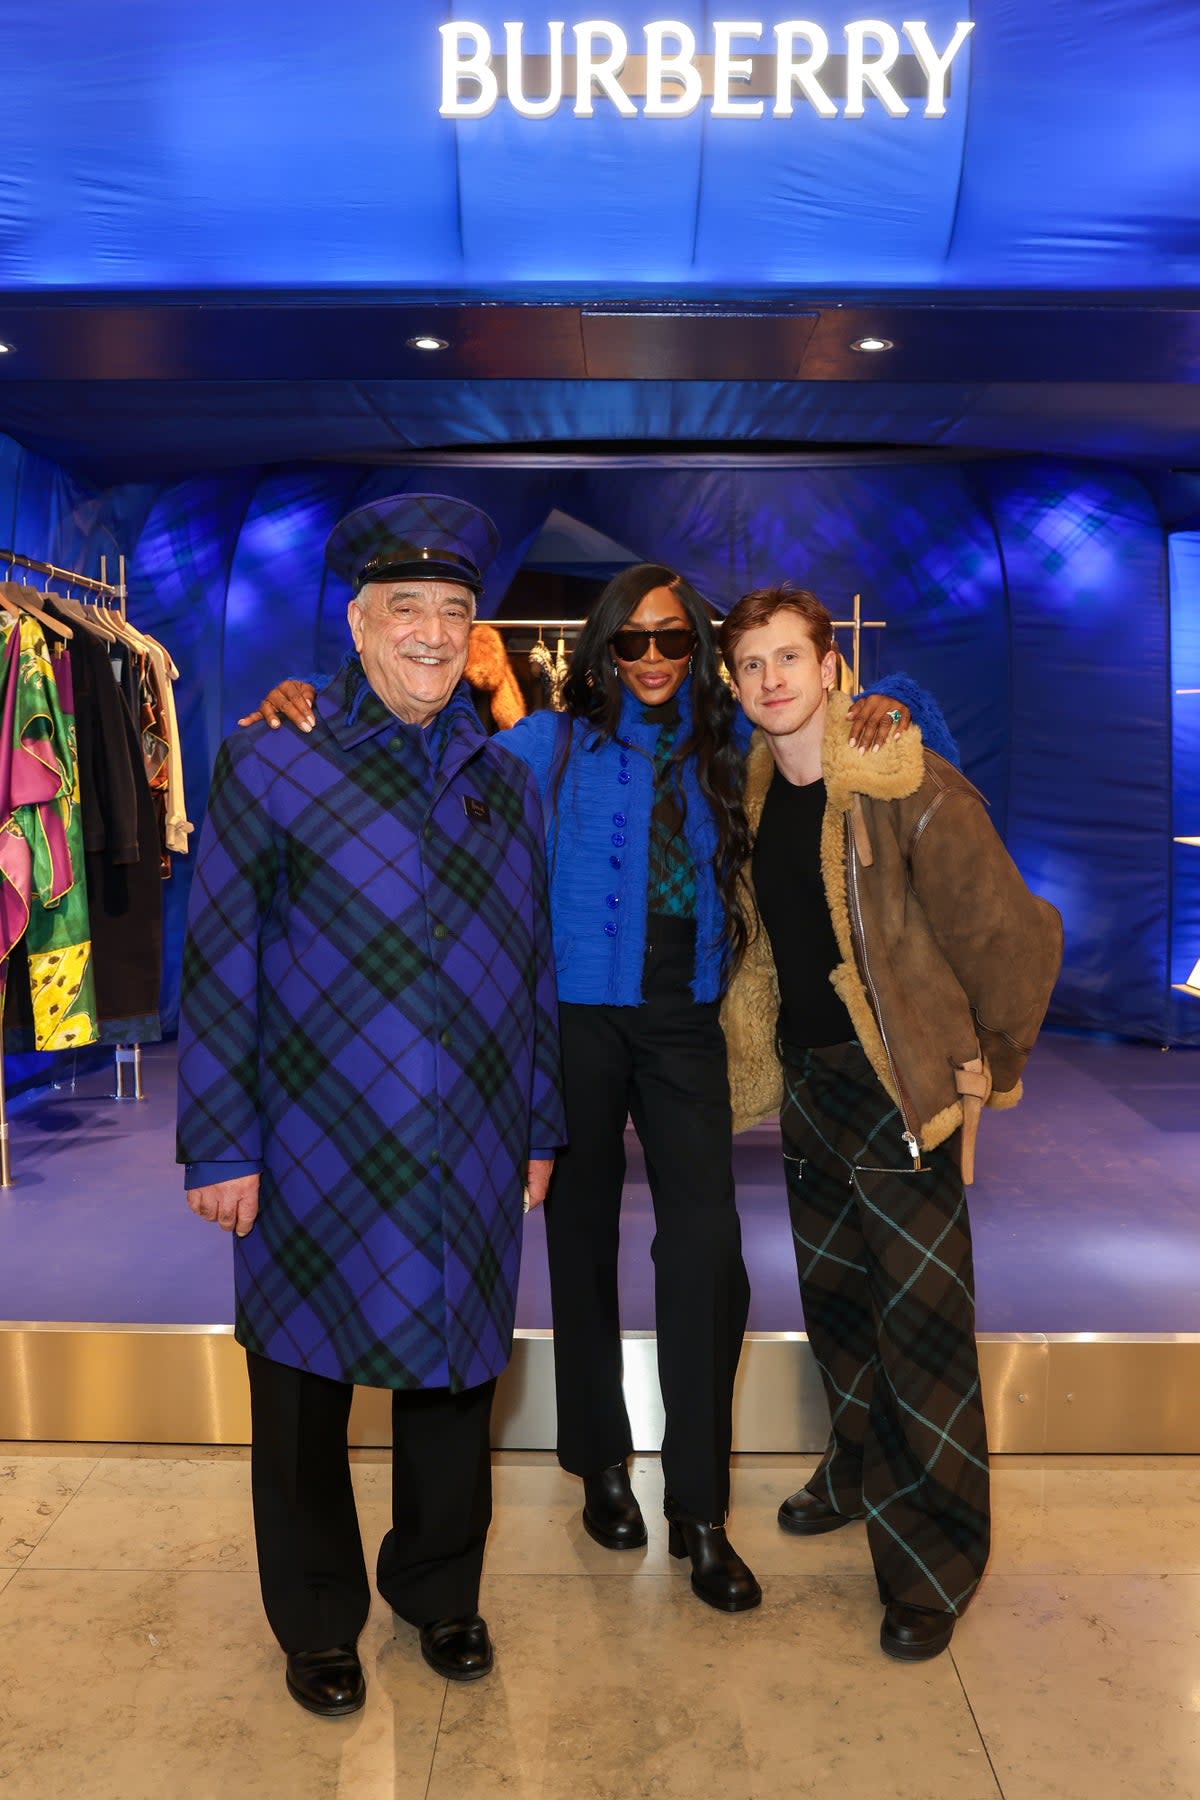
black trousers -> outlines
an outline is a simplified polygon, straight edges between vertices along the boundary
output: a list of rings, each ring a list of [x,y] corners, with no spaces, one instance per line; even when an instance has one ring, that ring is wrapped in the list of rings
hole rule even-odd
[[[349,1469],[347,1429],[354,1388],[247,1352],[252,1414],[252,1495],[260,1581],[267,1621],[288,1654],[356,1642],[369,1614],[370,1591]],[[393,1392],[392,1525],[378,1552],[378,1591],[397,1614],[416,1625],[475,1613],[491,1506],[490,1419],[495,1381],[455,1394],[443,1389]]]
[[[695,1004],[688,989],[693,963],[694,932],[679,921],[653,922],[641,1007],[562,1004],[560,1016],[568,1147],[558,1159],[545,1212],[554,1330],[559,1460],[568,1471],[586,1476],[624,1459],[633,1446],[623,1394],[618,1281],[619,1220],[625,1169],[624,1130],[630,1115],[643,1146],[657,1227],[653,1247],[658,1366],[666,1418],[662,1457],[666,1489],[685,1513],[710,1521],[723,1520],[728,1507],[733,1385],[750,1301],[731,1171],[732,1140],[725,1048],[716,1005]]]
[[[971,1235],[955,1139],[923,1155],[916,1171],[903,1141],[900,1117],[857,1041],[811,1050],[784,1049],[785,1094],[781,1120],[789,1205],[806,1327],[831,1410],[832,1435],[825,1457],[807,1485],[811,1492],[852,1517],[864,1514],[881,1599],[960,1614],[974,1593],[988,1557],[990,1531],[988,1451],[977,1358]]]

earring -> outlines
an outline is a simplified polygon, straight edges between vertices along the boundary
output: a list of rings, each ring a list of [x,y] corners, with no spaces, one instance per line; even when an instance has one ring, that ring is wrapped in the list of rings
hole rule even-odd
[[[693,666],[693,656],[689,654],[687,669],[689,676],[692,672]]]

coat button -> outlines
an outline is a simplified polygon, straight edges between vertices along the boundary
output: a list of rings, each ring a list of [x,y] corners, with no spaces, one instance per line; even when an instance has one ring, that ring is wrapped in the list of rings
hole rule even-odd
[[[452,1040],[451,1033],[447,1028],[440,1033],[439,1041],[442,1047],[448,1049]]]
[[[622,812],[617,812],[612,815],[612,822],[615,827],[620,828],[624,827],[627,822],[626,815]]]
[[[618,783],[622,785],[628,785],[631,779],[630,772],[626,769],[622,769],[618,771],[617,778]]]
[[[422,835],[425,841],[429,841],[433,835],[433,827],[431,823],[427,823],[423,829]]]
[[[606,897],[606,903],[610,909],[616,909],[619,905],[619,895],[609,893]]]
[[[626,840],[623,834],[618,832],[611,835],[611,842],[614,847],[619,849],[625,846]]]
[[[448,929],[445,924],[439,922],[433,928],[433,935],[436,940],[444,940],[448,934]]]
[[[619,763],[622,768],[626,768],[628,765],[628,756],[622,752],[619,757]]]
[[[614,854],[610,856],[610,866],[615,870],[619,870],[621,867],[621,859],[616,855]]]
[[[616,923],[610,921],[603,926],[604,933],[610,937],[616,937],[618,929]]]

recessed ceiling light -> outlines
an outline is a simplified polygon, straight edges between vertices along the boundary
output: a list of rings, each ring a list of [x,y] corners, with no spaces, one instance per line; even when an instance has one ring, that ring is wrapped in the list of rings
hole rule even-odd
[[[413,337],[407,340],[408,347],[424,351],[440,351],[449,347],[447,340],[431,335],[426,334]]]
[[[7,354],[12,352],[15,348],[11,343],[0,341],[0,354]]]
[[[889,350],[894,347],[894,342],[890,339],[869,335],[854,341],[850,347],[855,351],[867,353],[875,353]]]

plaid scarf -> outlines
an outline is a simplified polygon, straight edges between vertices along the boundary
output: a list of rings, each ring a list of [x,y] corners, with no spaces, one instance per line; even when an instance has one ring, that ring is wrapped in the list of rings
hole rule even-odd
[[[683,815],[672,760],[681,725],[677,700],[662,707],[644,710],[643,721],[650,724],[661,720],[653,758],[655,798],[651,816],[647,912],[689,919],[696,916],[696,882],[694,861],[683,830]]]

